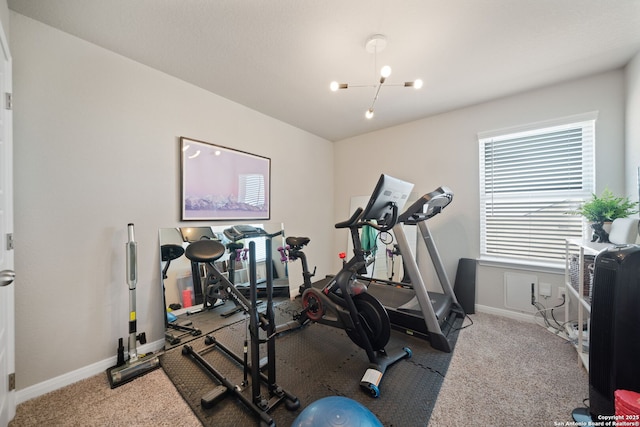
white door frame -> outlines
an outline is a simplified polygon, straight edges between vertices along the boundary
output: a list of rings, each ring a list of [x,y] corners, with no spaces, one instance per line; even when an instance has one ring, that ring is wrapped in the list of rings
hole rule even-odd
[[[14,264],[13,242],[11,238],[13,234],[13,157],[12,134],[12,114],[10,96],[12,89],[12,62],[9,47],[4,29],[0,21],[0,194],[0,272],[13,272]],[[4,286],[0,286],[0,427],[6,426],[15,416],[16,403],[15,378],[15,329],[14,282]]]

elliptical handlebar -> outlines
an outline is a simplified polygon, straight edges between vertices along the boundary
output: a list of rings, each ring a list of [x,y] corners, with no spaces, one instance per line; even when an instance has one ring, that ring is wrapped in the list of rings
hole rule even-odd
[[[280,235],[283,235],[284,231],[285,230],[279,230],[279,231],[272,233],[268,233],[265,235],[264,236],[268,238],[271,238],[276,237]]]

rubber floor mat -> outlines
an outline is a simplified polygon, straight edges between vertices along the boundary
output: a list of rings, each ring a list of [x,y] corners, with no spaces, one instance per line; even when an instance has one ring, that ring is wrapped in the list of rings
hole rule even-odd
[[[365,351],[354,344],[342,330],[318,324],[310,324],[298,330],[281,335],[276,340],[276,383],[298,398],[302,404],[297,411],[288,411],[283,402],[273,408],[269,413],[278,426],[290,426],[303,409],[318,399],[329,396],[344,396],[359,402],[368,408],[387,427],[426,427],[453,353],[446,353],[433,349],[427,341],[394,331],[386,350],[409,347],[413,357],[403,359],[388,368],[380,384],[380,396],[374,399],[358,385],[369,364]],[[183,354],[181,345],[165,352],[161,357],[161,365],[180,393],[203,424],[208,427],[260,426],[258,418],[235,397],[228,396],[208,410],[201,406],[201,397],[220,384],[191,357]],[[203,336],[188,343],[197,351],[201,351],[205,359],[234,384],[243,384],[243,367],[217,349],[209,350]],[[241,357],[248,321],[239,321],[219,328],[211,335]],[[291,320],[293,313],[300,309],[298,300],[282,302],[275,307],[276,323],[281,324]],[[463,319],[456,319],[449,335],[449,340],[454,346]],[[260,357],[266,357],[266,347],[263,343],[260,347]],[[243,389],[243,394],[250,399],[251,385]],[[262,396],[268,396],[268,389],[263,386],[261,390]]]

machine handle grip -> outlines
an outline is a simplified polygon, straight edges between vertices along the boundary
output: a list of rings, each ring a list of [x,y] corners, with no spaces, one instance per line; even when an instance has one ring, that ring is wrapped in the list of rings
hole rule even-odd
[[[391,230],[396,224],[398,219],[398,209],[396,203],[391,203],[392,212],[391,214],[391,218],[385,218],[385,222],[383,224],[379,224],[372,222],[365,222],[365,224],[370,226],[375,229],[379,231],[384,232]]]
[[[348,220],[335,224],[335,228],[347,228],[352,226],[356,224],[360,217],[363,211],[363,209],[359,207],[358,207],[351,217]]]
[[[128,226],[128,241],[126,244],[126,267],[127,283],[130,290],[136,289],[137,279],[137,244],[134,237],[134,224],[130,223]]]

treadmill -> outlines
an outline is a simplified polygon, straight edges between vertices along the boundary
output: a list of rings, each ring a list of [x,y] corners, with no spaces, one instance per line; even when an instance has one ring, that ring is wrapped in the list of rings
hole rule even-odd
[[[398,244],[404,267],[410,283],[401,283],[380,279],[359,277],[359,279],[368,282],[368,292],[381,302],[387,310],[393,328],[409,334],[428,339],[433,348],[446,352],[452,352],[452,347],[442,330],[452,323],[455,316],[464,317],[464,312],[456,297],[428,227],[426,221],[441,212],[453,199],[453,192],[448,187],[441,187],[423,196],[398,217],[398,222],[392,229]],[[403,225],[416,226],[428,251],[444,293],[428,292],[417,264],[416,259],[408,243]]]

